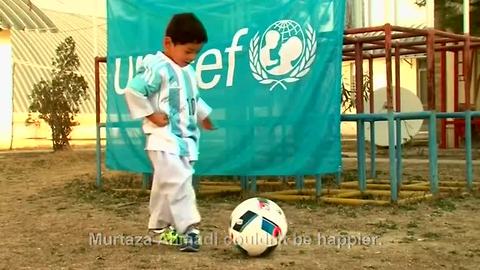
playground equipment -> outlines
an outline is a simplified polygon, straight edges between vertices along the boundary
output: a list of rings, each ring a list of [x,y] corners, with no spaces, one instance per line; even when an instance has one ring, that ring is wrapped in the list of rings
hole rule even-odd
[[[342,115],[341,120],[357,124],[357,160],[358,182],[341,182],[341,175],[335,175],[336,188],[322,188],[323,175],[317,175],[312,179],[307,179],[303,176],[293,176],[295,180],[287,180],[286,176],[275,182],[259,180],[255,177],[239,176],[240,187],[236,182],[199,182],[197,177],[194,181],[201,195],[237,193],[247,190],[258,195],[279,200],[319,199],[325,202],[355,205],[364,204],[384,205],[391,203],[407,203],[432,197],[442,192],[463,189],[472,190],[475,186],[473,179],[472,150],[472,124],[480,115],[480,111],[471,111],[472,53],[480,48],[480,38],[449,33],[433,29],[420,29],[386,25],[366,28],[348,29],[344,33],[343,61],[354,61],[355,65],[356,108],[358,113],[350,115]],[[402,143],[402,120],[428,120],[429,182],[403,180]],[[400,56],[426,54],[427,64],[428,98],[428,111],[402,112],[401,89]],[[464,124],[466,182],[439,181],[438,170],[437,120],[440,120],[440,146],[445,146],[446,138],[446,125],[453,123],[459,125]],[[376,174],[376,157],[377,153],[375,131],[377,121],[387,122],[388,137],[389,180],[378,180]],[[386,112],[375,113],[373,89],[373,59],[384,58],[386,66]],[[100,129],[106,126],[100,122],[100,90],[99,65],[106,62],[106,57],[96,57],[95,62],[95,84],[97,111],[97,186],[102,187],[101,166],[101,152]],[[454,112],[446,112],[446,77],[446,52],[454,53],[455,66],[453,75],[454,87]],[[363,66],[364,60],[368,61],[368,71],[371,86],[369,95],[370,99],[369,112],[365,110],[363,94]],[[440,54],[440,106],[437,108],[437,98],[435,86],[435,54]],[[365,123],[370,123],[370,179],[367,181]],[[459,90],[459,58],[461,54],[463,61],[464,100],[461,100]],[[148,186],[149,176],[144,175],[143,188]],[[455,129],[456,146],[458,147],[459,129]],[[269,187],[270,191],[265,191],[263,187]]]
[[[365,141],[364,134],[365,122],[370,122],[371,127],[370,138],[371,177],[375,179],[375,158],[376,154],[375,139],[375,121],[388,121],[390,173],[390,195],[393,202],[398,201],[398,193],[402,186],[402,129],[401,120],[414,119],[428,119],[429,176],[430,192],[436,195],[439,191],[438,170],[437,119],[441,119],[441,142],[445,141],[446,136],[445,123],[447,118],[464,119],[465,127],[466,188],[473,189],[472,154],[472,135],[471,128],[472,118],[480,116],[480,112],[471,110],[471,60],[472,50],[477,50],[480,45],[480,38],[449,33],[433,29],[419,29],[394,26],[387,24],[385,26],[346,30],[343,50],[344,60],[355,60],[357,96],[363,97],[362,87],[363,62],[366,58],[369,62],[368,74],[373,78],[373,58],[385,58],[386,68],[387,113],[375,114],[373,106],[374,100],[370,102],[369,113],[365,113],[363,98],[357,98],[357,115],[343,115],[342,121],[355,121],[357,125],[357,145],[359,180],[359,191],[366,192],[365,153]],[[420,112],[402,112],[400,94],[401,85],[400,62],[400,56],[426,54],[427,62],[428,104],[428,111]],[[454,52],[456,61],[461,50],[463,58],[463,70],[465,98],[465,111],[446,112],[446,51]],[[435,53],[440,53],[442,60],[440,64],[441,71],[440,76],[440,112],[437,112],[435,82]],[[460,104],[458,89],[458,69],[454,73],[455,95],[455,104]],[[391,79],[395,73],[395,82]],[[374,98],[374,94],[370,93],[370,98]],[[391,65],[394,57],[394,66]],[[391,89],[394,83],[395,89]]]
[[[423,111],[423,106],[419,98],[411,91],[402,87],[400,92],[401,102],[401,112],[419,112]],[[401,141],[403,145],[414,138],[413,137],[417,135],[421,128],[423,123],[423,119],[418,120],[402,120],[402,134]],[[387,94],[386,87],[383,87],[373,91],[373,98],[369,101],[374,103],[374,113],[387,113]],[[387,123],[382,121],[375,125],[375,142],[377,146],[382,146],[384,147],[389,146],[388,133],[388,127]],[[370,133],[371,131],[370,125],[367,122],[366,129],[366,140],[369,141],[371,137]]]

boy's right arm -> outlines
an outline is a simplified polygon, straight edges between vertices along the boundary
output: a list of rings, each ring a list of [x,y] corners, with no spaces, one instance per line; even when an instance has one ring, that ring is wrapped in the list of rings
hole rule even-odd
[[[125,98],[132,118],[137,119],[145,117],[153,123],[160,127],[166,126],[169,123],[167,114],[163,112],[155,112],[150,103],[147,97],[141,95],[136,91],[128,87],[125,91]]]
[[[152,59],[151,56],[147,56],[139,67],[135,76],[128,84],[127,88],[125,91],[125,97],[132,119],[146,118],[158,126],[162,127],[168,125],[168,115],[164,112],[155,111],[147,97],[160,90],[161,80],[161,76],[158,70],[150,68],[151,64],[150,63]]]
[[[145,117],[149,120],[158,126],[161,127],[165,126],[169,124],[169,119],[167,114],[162,112],[157,112]]]

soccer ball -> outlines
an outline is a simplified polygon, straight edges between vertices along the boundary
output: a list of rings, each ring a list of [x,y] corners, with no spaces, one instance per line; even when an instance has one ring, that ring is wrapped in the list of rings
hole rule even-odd
[[[287,220],[283,211],[278,205],[269,199],[255,197],[246,200],[241,203],[232,211],[230,219],[229,235],[232,242],[242,253],[251,256],[265,256],[271,253],[285,237],[288,229]]]

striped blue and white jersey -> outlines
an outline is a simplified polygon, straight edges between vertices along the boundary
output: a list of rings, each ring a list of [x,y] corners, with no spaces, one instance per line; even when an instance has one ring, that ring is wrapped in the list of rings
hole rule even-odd
[[[180,67],[160,51],[154,55],[146,55],[137,69],[136,75],[129,82],[125,94],[126,101],[132,118],[136,119],[143,118],[143,130],[147,136],[145,149],[163,151],[181,156],[187,157],[191,160],[198,160],[198,144],[200,133],[197,122],[207,117],[211,109],[199,96],[195,72],[192,66]],[[159,111],[166,113],[169,119],[169,124],[164,127],[159,127],[144,117]]]

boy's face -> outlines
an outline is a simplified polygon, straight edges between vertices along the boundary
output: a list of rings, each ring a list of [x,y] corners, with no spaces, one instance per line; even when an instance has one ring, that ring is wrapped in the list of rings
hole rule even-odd
[[[175,44],[173,43],[170,37],[166,36],[164,42],[165,54],[173,60],[178,66],[184,67],[190,64],[196,57],[199,52],[203,47],[203,43],[197,43]]]

